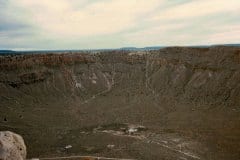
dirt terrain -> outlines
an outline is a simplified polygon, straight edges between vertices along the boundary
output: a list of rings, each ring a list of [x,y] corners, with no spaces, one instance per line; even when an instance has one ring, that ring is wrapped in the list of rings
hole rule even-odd
[[[73,156],[83,156],[104,157],[124,159],[153,160],[240,160],[240,48],[216,46],[208,48],[173,47],[150,51],[109,51],[98,53],[86,53],[88,52],[53,54],[34,54],[0,56],[0,130],[9,130],[21,134],[26,142],[29,158],[37,157],[44,158]]]

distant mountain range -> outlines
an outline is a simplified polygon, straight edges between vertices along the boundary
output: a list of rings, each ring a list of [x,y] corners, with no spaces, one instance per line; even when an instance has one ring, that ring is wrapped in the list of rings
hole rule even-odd
[[[131,51],[143,51],[152,50],[156,50],[167,47],[172,47],[170,46],[150,46],[148,47],[139,48],[135,47],[126,47],[115,49],[91,49],[73,50],[39,50],[25,51],[21,51],[5,50],[1,50],[0,48],[0,55],[4,55],[19,54],[33,53],[42,53],[65,52],[72,52],[87,51],[91,52],[106,51],[118,50]],[[216,46],[225,46],[240,47],[240,44],[216,44],[214,45],[205,45],[187,46],[183,46],[186,47],[198,47],[202,48]]]
[[[240,44],[222,44],[224,46],[231,46],[240,47]],[[220,46],[218,45],[211,45],[214,46]],[[221,44],[219,45],[221,46]]]
[[[16,53],[16,51],[10,50],[0,50],[0,54],[7,54],[12,53]]]
[[[124,47],[119,49],[122,50],[134,50],[132,51],[137,50],[156,50],[167,47],[174,47],[172,46],[150,46],[148,47],[141,48],[133,47]],[[202,48],[216,46],[229,46],[236,47],[240,47],[240,44],[217,44],[213,45],[198,45],[194,46],[196,45],[192,46],[179,46],[182,47],[198,47]]]

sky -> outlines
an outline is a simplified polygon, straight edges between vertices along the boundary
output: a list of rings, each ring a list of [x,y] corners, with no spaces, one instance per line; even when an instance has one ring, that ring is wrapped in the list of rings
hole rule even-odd
[[[236,43],[240,43],[240,0],[0,0],[0,49],[24,50],[57,49],[95,49],[110,48],[133,47],[158,46],[174,46],[222,44]]]

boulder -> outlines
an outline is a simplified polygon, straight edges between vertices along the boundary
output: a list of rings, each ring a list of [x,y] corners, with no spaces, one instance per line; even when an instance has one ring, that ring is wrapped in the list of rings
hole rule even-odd
[[[23,138],[19,135],[9,131],[1,131],[0,134],[0,160],[25,160],[26,158],[26,147]]]

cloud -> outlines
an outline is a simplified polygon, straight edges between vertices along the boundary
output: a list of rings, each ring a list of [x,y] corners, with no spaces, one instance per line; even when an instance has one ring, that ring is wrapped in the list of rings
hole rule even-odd
[[[197,0],[182,4],[172,7],[161,10],[152,17],[153,20],[174,19],[172,20],[182,19],[197,18],[203,16],[207,16],[218,13],[222,13],[222,12],[234,14],[239,15],[240,11],[240,2],[236,0],[227,0],[229,1],[221,0],[210,0],[212,1],[206,0]]]
[[[185,3],[180,3],[180,1],[173,3],[174,2],[165,3],[165,5],[161,7],[162,9],[152,13],[146,21],[146,23],[149,25],[143,29],[139,31],[133,32],[125,35],[130,42],[136,45],[142,46],[143,45],[191,45],[205,44],[228,43],[240,43],[240,38],[237,33],[239,33],[240,27],[240,22],[238,19],[240,15],[240,2],[235,0],[229,0],[228,2],[221,0],[214,0],[210,1],[204,0],[196,0],[194,1],[185,1]]]
[[[31,14],[33,19],[32,23],[36,25],[45,31],[53,34],[67,36],[80,36],[99,35],[115,33],[131,27],[135,24],[135,18],[150,11],[155,7],[158,2],[157,0],[150,0],[147,4],[145,0],[126,0],[96,1],[95,3],[85,4],[85,7],[81,7],[81,4],[88,3],[85,1],[81,1],[82,3],[72,0],[70,4],[68,0],[50,0],[52,1],[45,0],[41,1],[23,0],[19,0],[18,5],[26,9]]]
[[[215,43],[240,43],[239,33],[240,27],[240,0],[177,0],[173,1],[161,0],[70,0],[43,0],[39,1],[27,0],[0,0],[0,48],[25,48],[48,49],[65,49],[98,48],[113,48],[127,46],[136,46],[141,47],[151,45],[189,45]]]

